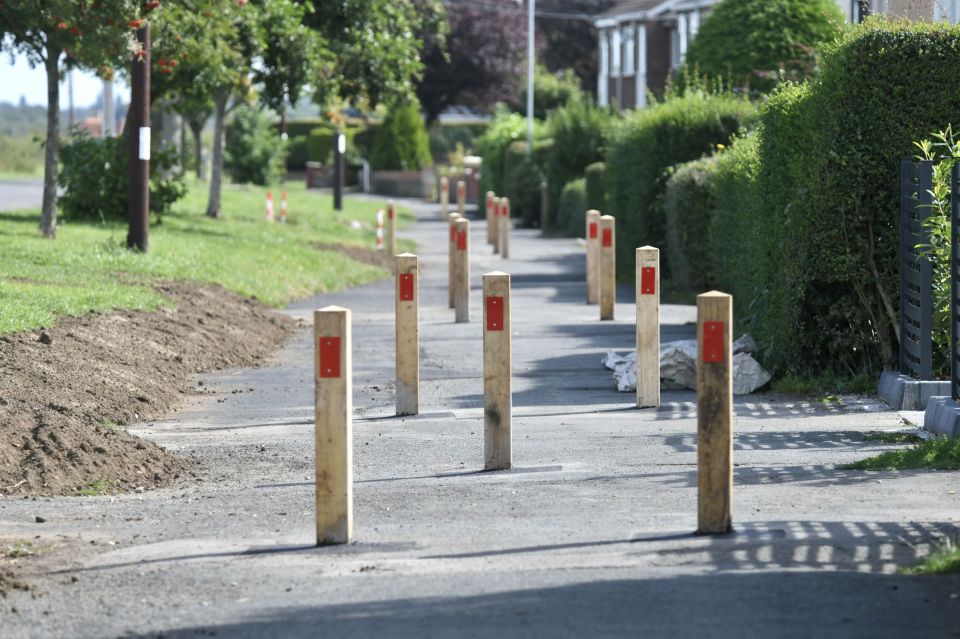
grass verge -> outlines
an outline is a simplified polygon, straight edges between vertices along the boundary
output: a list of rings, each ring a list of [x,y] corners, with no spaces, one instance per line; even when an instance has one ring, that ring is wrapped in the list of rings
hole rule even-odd
[[[924,441],[905,449],[884,452],[878,455],[846,465],[844,469],[855,470],[894,470],[917,469],[960,470],[960,439],[941,438]]]
[[[917,575],[930,575],[956,573],[960,572],[960,548],[955,543],[947,541],[936,548],[918,564],[901,570],[904,574]]]
[[[776,379],[771,384],[771,391],[780,394],[802,396],[818,396],[819,400],[829,403],[837,401],[837,396],[853,394],[862,395],[872,395],[876,393],[877,379],[873,376],[863,373],[850,377],[841,377],[830,375],[812,378],[789,375]]]
[[[74,222],[66,218],[55,241],[43,240],[37,233],[38,211],[0,212],[0,252],[5,256],[0,266],[0,334],[53,325],[58,317],[118,309],[151,310],[167,301],[150,285],[163,280],[191,280],[218,284],[278,308],[296,298],[362,284],[386,275],[385,270],[353,260],[340,252],[316,250],[317,243],[344,244],[373,248],[375,243],[375,212],[386,203],[345,199],[343,211],[333,212],[331,196],[307,191],[301,183],[288,183],[289,213],[287,224],[265,222],[264,216],[267,187],[225,186],[223,194],[223,219],[213,220],[204,215],[208,185],[193,181],[186,197],[150,229],[150,253],[138,254],[125,249],[126,224],[112,222],[102,223]],[[409,212],[400,210],[401,219],[410,217]]]

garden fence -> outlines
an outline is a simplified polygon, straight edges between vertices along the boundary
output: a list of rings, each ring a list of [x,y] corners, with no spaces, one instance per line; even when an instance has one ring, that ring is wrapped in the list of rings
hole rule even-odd
[[[932,380],[932,331],[933,309],[932,280],[933,264],[920,256],[918,245],[930,244],[929,232],[923,222],[932,215],[933,162],[926,160],[916,161],[905,157],[901,160],[900,287],[900,372],[919,380]],[[954,286],[956,289],[957,263],[954,259]],[[954,378],[954,395],[958,392]]]

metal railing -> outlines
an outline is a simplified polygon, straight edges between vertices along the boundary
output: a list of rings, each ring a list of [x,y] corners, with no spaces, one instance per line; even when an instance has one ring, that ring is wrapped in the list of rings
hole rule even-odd
[[[900,237],[900,350],[899,354],[900,372],[920,380],[933,380],[932,350],[933,288],[932,284],[933,266],[929,260],[921,257],[917,245],[930,245],[930,234],[923,222],[932,215],[932,195],[934,162],[927,160],[916,161],[905,157],[901,160]],[[955,288],[958,271],[956,258],[953,263]],[[954,394],[958,393],[956,377],[954,383]],[[958,300],[954,292],[954,304]]]

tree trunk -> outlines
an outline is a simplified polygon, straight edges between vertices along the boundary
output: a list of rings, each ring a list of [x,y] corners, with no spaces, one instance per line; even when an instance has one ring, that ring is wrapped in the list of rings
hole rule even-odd
[[[201,138],[204,121],[191,119],[189,122],[189,126],[194,139],[194,150],[196,166],[195,168],[196,176],[199,180],[203,179],[202,139]]]
[[[221,196],[223,173],[223,150],[227,95],[223,95],[215,97],[214,132],[212,155],[211,177],[207,215],[218,219],[221,215]]]
[[[59,66],[60,50],[49,46],[46,53],[47,92],[48,96],[46,141],[45,146],[44,181],[41,215],[39,228],[45,238],[54,238],[56,234],[57,212],[57,172],[58,168],[60,113],[59,108],[59,89],[60,73]]]

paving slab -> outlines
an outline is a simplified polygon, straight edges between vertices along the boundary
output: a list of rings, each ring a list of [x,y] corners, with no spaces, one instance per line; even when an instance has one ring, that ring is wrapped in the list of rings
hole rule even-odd
[[[197,378],[208,391],[163,421],[137,425],[135,432],[198,460],[201,477],[163,490],[114,497],[0,500],[0,537],[55,545],[33,568],[36,598],[18,593],[0,603],[3,637],[211,636],[238,637],[358,636],[363,637],[960,637],[960,577],[910,577],[896,572],[958,532],[957,472],[865,472],[842,470],[841,465],[892,447],[863,438],[868,431],[903,429],[903,419],[874,398],[844,398],[839,404],[768,395],[737,397],[735,404],[734,535],[696,537],[696,394],[665,390],[660,409],[635,410],[632,393],[620,393],[599,360],[606,349],[631,349],[634,333],[632,291],[621,287],[616,321],[599,322],[597,307],[584,304],[583,251],[574,240],[543,238],[537,230],[516,230],[511,237],[511,260],[490,253],[481,221],[471,225],[473,322],[456,324],[446,296],[447,228],[436,207],[410,202],[420,221],[400,236],[416,240],[421,261],[421,415],[394,418],[393,282],[389,280],[292,304],[285,312],[309,322],[312,310],[332,303],[353,309],[355,542],[346,546],[314,548],[313,475],[313,355],[310,330],[303,330],[262,369],[226,371]],[[514,466],[511,471],[483,472],[483,443],[480,275],[496,269],[513,275]],[[663,305],[662,341],[692,337],[695,311],[692,306]]]

